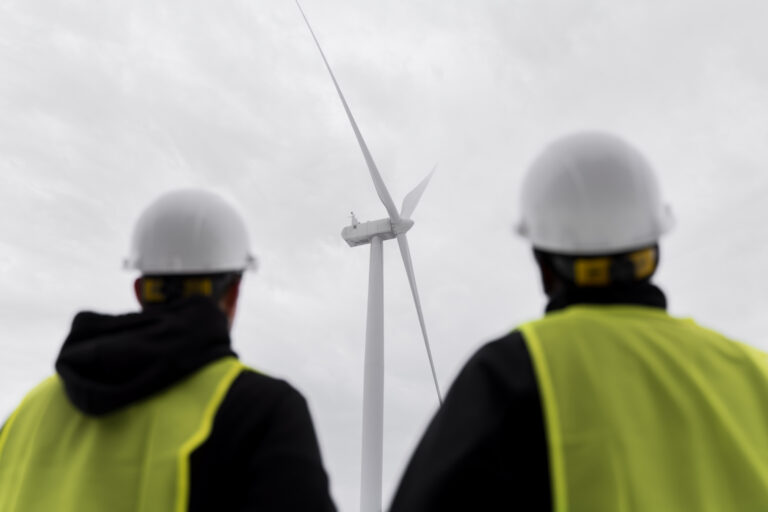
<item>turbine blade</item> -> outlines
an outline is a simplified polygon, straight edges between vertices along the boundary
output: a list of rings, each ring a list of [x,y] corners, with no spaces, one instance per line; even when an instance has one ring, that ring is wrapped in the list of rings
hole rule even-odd
[[[439,386],[434,365],[428,337],[425,324],[415,278],[408,241],[405,233],[397,234],[397,239],[415,304],[425,345],[430,367],[438,398],[440,404],[442,404],[442,397]]]
[[[296,0],[296,4],[299,9],[304,20],[320,53],[326,68],[329,73],[355,135],[374,183],[377,194],[387,210],[390,218],[393,222],[397,222],[401,220],[394,203],[384,183],[354,118],[332,70],[315,34],[298,0]]]
[[[415,188],[411,192],[407,194],[403,201],[401,211],[400,213],[402,218],[406,219],[410,219],[424,192],[430,180],[436,169],[437,165],[435,165],[432,170],[422,182]]]

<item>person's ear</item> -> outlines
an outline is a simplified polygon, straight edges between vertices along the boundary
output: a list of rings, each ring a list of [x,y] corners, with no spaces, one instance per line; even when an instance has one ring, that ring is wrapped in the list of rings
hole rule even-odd
[[[136,298],[140,305],[144,305],[142,303],[142,291],[141,293],[142,285],[142,278],[140,277],[134,281],[134,291]]]
[[[241,278],[237,278],[229,287],[219,301],[219,305],[227,317],[229,326],[231,329],[237,308],[237,302],[239,297],[239,293],[241,281]]]
[[[534,256],[540,271],[540,276],[543,290],[548,297],[551,297],[556,290],[559,281],[546,258],[544,257],[536,251],[534,251]]]

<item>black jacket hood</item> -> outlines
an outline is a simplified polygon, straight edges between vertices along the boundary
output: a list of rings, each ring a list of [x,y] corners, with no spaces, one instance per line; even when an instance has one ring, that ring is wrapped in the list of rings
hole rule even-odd
[[[231,349],[226,317],[213,302],[205,298],[193,298],[171,305],[157,306],[141,312],[115,316],[83,311],[75,316],[70,333],[64,343],[56,362],[56,369],[63,381],[67,394],[74,405],[88,415],[102,415],[123,407],[162,390],[210,362],[219,358],[235,354]]]

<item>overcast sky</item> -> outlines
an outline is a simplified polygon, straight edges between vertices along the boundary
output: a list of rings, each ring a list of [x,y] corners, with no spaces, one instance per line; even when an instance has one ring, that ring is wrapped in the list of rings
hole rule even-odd
[[[118,313],[136,309],[130,286],[134,275],[121,269],[133,223],[142,208],[163,191],[184,186],[211,187],[239,205],[247,220],[261,269],[246,278],[233,336],[236,349],[247,364],[291,382],[308,397],[336,501],[342,510],[357,509],[368,248],[349,249],[339,235],[352,209],[361,221],[385,217],[337,96],[293,1],[111,0],[0,0],[0,395],[0,417],[6,417],[29,388],[48,374],[74,313],[82,309]],[[541,314],[545,302],[528,246],[512,234],[522,172],[544,144],[561,134],[581,129],[613,130],[638,146],[657,168],[678,226],[662,243],[662,264],[657,280],[667,293],[672,314],[692,317],[735,338],[768,349],[768,296],[764,271],[768,255],[768,31],[768,3],[757,0],[655,0],[631,3],[608,0],[398,0],[394,1],[304,0],[303,4],[396,203],[438,163],[438,169],[415,214],[410,243],[439,379],[445,389],[478,346]],[[384,492],[387,503],[409,454],[437,405],[415,313],[396,244],[385,243],[386,366]]]

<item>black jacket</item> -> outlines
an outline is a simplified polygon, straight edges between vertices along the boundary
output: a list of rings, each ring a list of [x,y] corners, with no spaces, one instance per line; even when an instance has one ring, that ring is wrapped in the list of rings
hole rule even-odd
[[[523,335],[516,330],[501,338],[487,344],[477,351],[458,375],[443,403],[428,427],[405,471],[389,512],[423,512],[460,510],[495,511],[546,511],[552,508],[546,437],[539,392],[530,356]],[[618,288],[586,290],[568,289],[553,297],[547,307],[547,313],[578,303],[617,304],[636,304],[665,308],[667,303],[662,292],[653,285],[646,283]]]
[[[216,414],[210,437],[190,456],[190,511],[335,511],[307,404],[302,395],[287,383],[253,371],[245,371],[236,378]],[[171,306],[157,307],[143,312],[118,316],[110,316],[87,312],[77,315],[56,363],[56,368],[64,383],[67,394],[74,405],[86,414],[96,416],[104,415],[149,396],[175,383],[208,363],[225,356],[233,356],[225,316],[208,299],[196,298]]]

